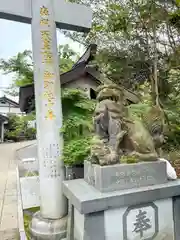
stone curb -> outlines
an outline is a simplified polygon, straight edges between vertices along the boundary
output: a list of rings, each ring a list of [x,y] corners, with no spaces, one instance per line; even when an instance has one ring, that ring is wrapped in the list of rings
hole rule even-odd
[[[18,212],[18,228],[20,239],[21,240],[27,240],[27,238],[25,232],[24,225],[23,210],[22,202],[21,193],[20,184],[19,171],[17,166],[16,170],[17,178],[17,196]]]

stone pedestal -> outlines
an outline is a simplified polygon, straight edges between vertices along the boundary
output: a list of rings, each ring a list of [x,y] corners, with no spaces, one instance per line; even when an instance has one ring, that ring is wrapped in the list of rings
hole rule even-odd
[[[140,187],[166,183],[168,181],[167,177],[166,168],[166,163],[161,161],[153,162],[149,162],[147,163],[143,162],[135,164],[119,164],[107,166],[102,166],[98,165],[85,161],[84,166],[84,180],[89,184],[93,186],[101,192],[110,192],[112,191],[128,189]]]
[[[166,170],[160,162],[154,163],[143,163],[136,166],[130,165],[119,165],[103,167],[95,165],[91,166],[85,163],[85,180],[80,179],[64,182],[63,187],[64,194],[68,198],[72,205],[74,210],[72,216],[73,227],[71,228],[71,232],[69,240],[180,240],[180,232],[179,228],[180,220],[180,180],[172,181],[167,181]],[[148,187],[148,179],[139,177],[141,169],[146,169],[146,173],[154,179],[150,178]],[[112,176],[116,176],[120,173],[123,173],[121,179],[110,185]],[[93,169],[93,174],[86,173],[88,168]],[[127,176],[127,172],[132,172],[132,168],[135,173]],[[92,176],[93,181],[89,181],[87,176]],[[128,184],[125,183],[128,179]],[[127,190],[127,184],[129,188]],[[117,175],[113,173],[118,173]]]
[[[35,240],[60,240],[65,238],[66,237],[67,221],[67,217],[61,219],[53,220],[49,219],[45,219],[42,217],[40,212],[36,212],[38,213],[35,213],[30,224],[30,231],[32,236],[34,236],[30,239]]]

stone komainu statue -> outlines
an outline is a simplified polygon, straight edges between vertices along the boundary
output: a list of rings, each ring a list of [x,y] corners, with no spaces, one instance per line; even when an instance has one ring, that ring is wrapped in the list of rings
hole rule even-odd
[[[98,101],[93,118],[94,122],[95,135],[93,139],[90,158],[92,163],[103,165],[109,165],[113,164],[120,163],[122,157],[135,157],[139,161],[156,161],[158,157],[153,139],[150,133],[143,123],[129,114],[128,109],[125,105],[125,101],[122,88],[116,85],[112,84],[110,85],[104,85],[99,87],[97,91],[98,92],[97,99]]]

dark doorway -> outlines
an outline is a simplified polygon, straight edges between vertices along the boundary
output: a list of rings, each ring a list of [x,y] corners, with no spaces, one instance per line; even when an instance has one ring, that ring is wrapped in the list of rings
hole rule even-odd
[[[91,87],[90,89],[90,98],[92,99],[96,99],[96,93]]]

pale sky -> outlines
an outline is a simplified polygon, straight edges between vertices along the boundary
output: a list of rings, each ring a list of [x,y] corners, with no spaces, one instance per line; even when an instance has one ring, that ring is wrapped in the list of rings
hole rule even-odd
[[[13,56],[17,55],[18,52],[22,52],[25,50],[30,50],[32,49],[31,42],[31,26],[27,24],[25,24],[4,20],[0,19],[0,30],[1,34],[0,39],[0,58],[1,58],[7,59]],[[74,42],[69,39],[64,37],[65,36],[58,31],[57,30],[57,34],[58,44],[69,44],[71,48],[81,54],[82,54],[84,50],[83,46],[80,46],[80,44]],[[12,83],[13,75],[3,75],[0,71],[0,96],[4,95],[3,90],[4,87],[7,87]],[[13,97],[10,98],[13,99]]]

